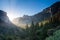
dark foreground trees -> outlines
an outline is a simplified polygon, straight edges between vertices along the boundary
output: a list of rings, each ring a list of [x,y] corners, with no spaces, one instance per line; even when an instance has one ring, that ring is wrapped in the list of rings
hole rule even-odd
[[[59,24],[60,26],[60,23],[54,22],[50,22],[52,21],[48,22],[47,21],[44,25],[41,21],[40,25],[39,23],[34,24],[34,22],[31,23],[30,28],[28,25],[27,28],[26,32],[28,36],[25,38],[28,40],[48,40],[49,39],[50,40],[50,38],[51,37],[53,37],[55,31],[59,29],[60,28]],[[47,38],[48,36],[49,38]],[[51,38],[52,39],[54,38]]]
[[[35,25],[32,21],[30,28],[29,26],[28,31],[26,29],[27,33],[28,37],[27,36],[28,40],[44,40],[47,36],[47,31],[48,29],[45,25],[45,28],[42,22],[40,25],[40,27],[38,21]],[[46,25],[47,25],[47,24],[46,23]]]

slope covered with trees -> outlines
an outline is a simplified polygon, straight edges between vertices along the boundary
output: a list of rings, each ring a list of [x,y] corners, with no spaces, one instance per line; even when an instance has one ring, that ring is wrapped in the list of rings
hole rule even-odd
[[[40,21],[40,25],[39,23],[34,24],[36,23],[32,22],[30,27],[27,26],[26,30],[27,29],[26,31],[27,35],[26,40],[60,40],[60,35],[59,37],[60,33],[59,35],[60,31],[59,33],[60,29],[60,15],[59,17],[60,13],[60,9],[59,5],[60,7],[60,2],[56,2],[55,4],[51,6],[50,13],[51,11],[50,15],[51,13],[51,16],[48,20],[48,22],[45,22],[45,25],[44,22],[45,21],[47,20],[45,20],[41,22]],[[54,12],[54,10],[55,10],[55,11]]]

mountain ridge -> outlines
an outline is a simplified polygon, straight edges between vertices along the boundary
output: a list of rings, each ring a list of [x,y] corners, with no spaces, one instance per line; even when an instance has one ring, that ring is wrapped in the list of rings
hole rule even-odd
[[[55,12],[56,14],[59,10],[60,11],[59,7],[60,9],[60,1],[59,1],[55,3],[51,5],[51,6],[44,9],[42,9],[44,10],[32,16],[25,15],[22,17],[16,18],[12,21],[14,22],[18,22],[16,23],[17,25],[22,24],[31,24],[32,21],[34,21],[34,23],[39,22],[46,20],[49,20],[47,19],[51,18],[51,13],[53,17],[54,14],[55,16]],[[18,20],[15,20],[16,19]]]

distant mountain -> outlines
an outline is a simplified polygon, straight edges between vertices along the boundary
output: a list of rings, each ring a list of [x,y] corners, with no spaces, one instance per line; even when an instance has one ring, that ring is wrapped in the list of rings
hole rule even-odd
[[[60,1],[59,1],[55,3],[54,4],[47,8],[43,9],[43,11],[36,14],[32,16],[24,15],[23,17],[15,18],[13,21],[15,24],[20,26],[20,24],[30,24],[33,20],[34,22],[34,23],[43,21],[48,19],[51,18],[51,14],[53,17],[59,10],[60,12]]]

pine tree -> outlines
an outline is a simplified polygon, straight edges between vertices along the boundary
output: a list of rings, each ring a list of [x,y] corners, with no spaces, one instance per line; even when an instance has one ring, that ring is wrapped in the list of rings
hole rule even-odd
[[[35,40],[39,40],[40,28],[38,21],[35,25]]]
[[[30,35],[29,33],[30,40],[33,40],[34,38],[34,33],[35,33],[34,29],[34,25],[33,20],[30,27]]]
[[[43,26],[43,23],[41,21],[40,28],[44,27]]]
[[[39,37],[37,33],[38,33],[39,27],[39,23],[37,22],[34,26],[33,20],[30,27],[30,40],[39,40],[39,38],[37,37]]]
[[[29,27],[27,23],[26,25],[26,31],[30,30],[29,29]]]
[[[35,29],[36,27],[35,31],[36,30],[40,29],[40,27],[38,21],[35,25]]]
[[[28,24],[26,24],[26,36],[25,40],[29,40],[29,34],[30,36],[29,31],[30,31],[29,28]]]

